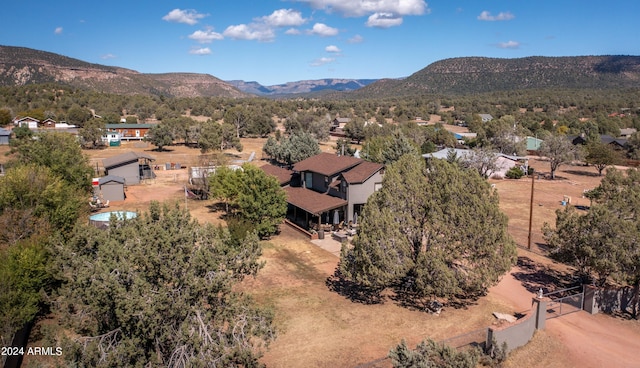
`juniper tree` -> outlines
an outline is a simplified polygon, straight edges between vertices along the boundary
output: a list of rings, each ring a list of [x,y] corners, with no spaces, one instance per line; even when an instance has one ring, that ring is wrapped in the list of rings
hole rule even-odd
[[[636,169],[628,169],[626,173],[610,168],[599,186],[586,194],[593,202],[586,215],[569,208],[556,211],[556,226],[553,230],[549,224],[545,224],[543,230],[545,238],[553,250],[554,257],[578,268],[581,275],[588,276],[595,275],[602,285],[610,279],[633,288],[632,314],[638,319],[640,298],[640,172]]]
[[[430,298],[439,297],[449,299],[473,298],[483,294],[515,263],[515,244],[507,233],[507,217],[499,210],[497,194],[475,170],[467,170],[443,160],[433,160],[427,168],[423,159],[412,155],[405,155],[397,162],[388,166],[380,190],[371,196],[364,208],[359,236],[355,238],[351,249],[343,249],[339,266],[341,274],[352,281],[379,291],[386,287],[405,292],[414,303],[426,303]]]
[[[165,146],[173,145],[174,137],[174,129],[167,123],[163,122],[154,126],[150,129],[147,137],[145,137],[145,141],[150,142],[156,146],[159,151],[163,151]]]
[[[236,202],[239,212],[239,216],[246,221],[253,224],[259,237],[265,238],[277,232],[279,224],[283,221],[287,210],[286,194],[274,177],[268,175],[263,171],[250,164],[244,164],[242,167],[241,180],[237,181],[238,189]]]
[[[58,244],[56,263],[62,275],[63,284],[55,301],[55,310],[65,330],[58,334],[56,344],[63,347],[68,365],[100,367],[119,366],[256,366],[261,349],[274,338],[271,314],[254,306],[248,297],[233,291],[233,286],[247,276],[254,276],[263,265],[258,262],[261,252],[256,234],[247,236],[241,244],[231,239],[227,231],[208,224],[200,224],[186,210],[153,202],[148,213],[141,214],[135,219],[122,221],[112,218],[111,225],[106,231],[86,226],[80,227],[70,241]]]
[[[621,157],[610,145],[600,142],[590,142],[586,147],[586,152],[585,161],[589,164],[594,165],[598,172],[598,175],[601,176],[604,169],[609,166],[613,165],[619,162]]]
[[[388,355],[392,362],[393,368],[429,368],[433,367],[444,368],[473,368],[478,366],[481,354],[478,350],[472,349],[465,351],[459,351],[450,346],[427,339],[418,344],[415,350],[410,349],[404,340],[395,348],[390,351]]]

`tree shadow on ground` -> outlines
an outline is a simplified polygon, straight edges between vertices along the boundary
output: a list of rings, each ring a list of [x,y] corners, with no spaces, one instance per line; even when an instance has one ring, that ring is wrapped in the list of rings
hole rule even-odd
[[[522,283],[522,284],[530,293],[536,293],[541,289],[546,293],[574,286],[580,283],[573,274],[552,269],[540,263],[534,261],[527,257],[518,257],[517,265],[518,271],[513,274],[514,278]]]
[[[171,149],[164,147],[161,149],[157,147],[152,149],[151,149],[148,151],[157,152],[165,152],[169,153],[174,151],[174,149]]]
[[[226,210],[228,208],[224,202],[214,202],[212,203],[205,206],[211,213],[221,212],[220,213],[219,218],[223,219],[228,217],[232,214],[231,211],[228,214]],[[229,209],[232,210],[231,205],[229,205]]]
[[[456,309],[462,309],[466,310],[470,306],[477,305],[477,298],[472,297],[468,298],[460,296],[449,299],[443,302],[436,299],[419,297],[416,293],[410,290],[404,290],[400,288],[395,288],[393,294],[388,297],[392,300],[399,306],[410,310],[434,313],[438,314],[444,307],[448,307]]]
[[[329,290],[337,293],[353,302],[355,302],[369,305],[374,304],[380,304],[384,301],[380,291],[371,288],[365,287],[345,278],[337,268],[333,275],[329,276],[326,280],[325,283]]]
[[[600,175],[597,173],[592,172],[577,170],[564,170],[561,172],[565,173],[580,176],[597,177]]]

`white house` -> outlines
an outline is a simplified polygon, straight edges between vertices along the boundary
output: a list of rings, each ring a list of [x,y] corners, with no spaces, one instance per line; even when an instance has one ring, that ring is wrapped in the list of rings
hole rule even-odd
[[[507,155],[502,153],[494,152],[496,170],[488,172],[488,176],[490,177],[494,176],[505,177],[508,170],[515,166],[524,166],[524,171],[528,170],[528,157],[522,156]],[[472,150],[466,149],[458,149],[446,148],[433,153],[423,154],[422,157],[426,159],[432,158],[441,159],[448,159],[451,154],[455,153],[456,157],[462,160],[472,157],[476,153]]]
[[[121,138],[119,133],[113,132],[106,132],[108,133],[104,135],[100,138],[104,144],[108,146],[120,146],[121,142]]]

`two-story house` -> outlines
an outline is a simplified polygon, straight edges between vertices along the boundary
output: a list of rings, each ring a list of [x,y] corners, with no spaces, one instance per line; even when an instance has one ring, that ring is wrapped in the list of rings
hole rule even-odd
[[[355,222],[368,198],[372,194],[381,187],[384,173],[384,165],[365,161],[361,159],[349,156],[340,156],[329,153],[322,153],[295,164],[293,170],[300,175],[301,187],[285,187],[289,207],[288,220],[306,228],[312,225],[333,224]]]

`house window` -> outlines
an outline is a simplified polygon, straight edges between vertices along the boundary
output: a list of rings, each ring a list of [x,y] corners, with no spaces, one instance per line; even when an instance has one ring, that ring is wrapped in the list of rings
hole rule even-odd
[[[345,181],[343,181],[341,182],[342,192],[346,193],[347,186]]]
[[[312,177],[313,179],[313,174],[310,172],[305,172],[305,187],[310,189],[311,188],[313,187],[313,182]]]
[[[382,187],[382,183],[374,183],[374,191],[377,191],[381,189]]]

